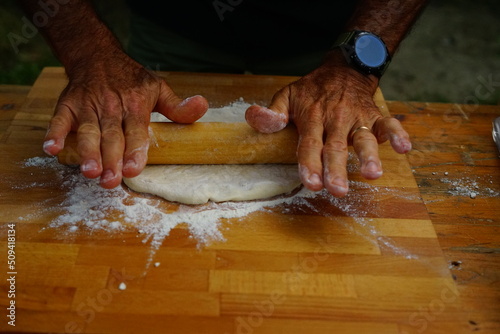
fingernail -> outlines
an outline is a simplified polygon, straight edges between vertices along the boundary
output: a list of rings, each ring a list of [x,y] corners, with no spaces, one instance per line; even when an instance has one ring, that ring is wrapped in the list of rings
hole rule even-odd
[[[191,96],[186,98],[182,101],[179,103],[178,107],[182,107],[189,103],[189,101],[201,95],[193,95],[195,96]]]
[[[376,163],[377,162],[371,161],[369,162],[368,162],[365,168],[365,172],[367,172],[371,174],[371,177],[380,177],[383,173],[382,169],[381,171],[381,166]]]
[[[44,152],[50,155],[53,155],[47,150],[51,147],[55,145],[55,140],[48,140],[44,142],[43,147]]]
[[[306,166],[299,164],[299,172],[301,176],[302,181],[303,180],[311,186],[316,187],[322,186],[322,182],[321,177],[317,174],[315,173],[311,174],[309,170]]]
[[[347,189],[348,187],[346,180],[342,178],[338,177],[334,179],[332,183],[333,184],[343,188]]]
[[[93,171],[98,169],[98,163],[94,160],[88,160],[83,163],[85,164],[82,164],[81,169],[82,172]]]
[[[193,97],[189,97],[187,98],[186,98],[178,104],[178,107],[182,107],[186,105]]]
[[[402,140],[401,141],[401,146],[403,150],[403,151],[407,153],[407,152],[411,151],[412,147],[412,145],[410,141]]]
[[[321,185],[321,179],[319,175],[317,174],[313,174],[309,176],[308,181],[311,185]]]
[[[108,169],[101,175],[100,183],[106,183],[115,178],[115,173],[114,175],[113,171]]]
[[[366,165],[366,169],[371,172],[375,173],[379,172],[379,169],[376,163],[372,161],[371,161]]]
[[[287,117],[284,113],[279,113],[271,109],[264,107],[259,107],[257,108],[253,108],[251,113],[246,113],[245,117],[247,121],[252,127],[256,128],[259,132],[266,133],[271,133],[279,131],[286,127],[287,123]]]
[[[133,159],[129,159],[125,164],[124,168],[123,169],[125,170],[130,169],[134,169],[138,168],[138,166],[137,162]]]
[[[347,193],[348,189],[347,181],[342,178],[336,178],[330,183],[332,184],[332,188],[336,189],[339,193]]]
[[[411,141],[408,140],[404,138],[402,138],[396,135],[392,135],[391,141],[394,145],[398,147],[400,152],[402,153],[406,153],[410,151],[412,148],[412,146]]]

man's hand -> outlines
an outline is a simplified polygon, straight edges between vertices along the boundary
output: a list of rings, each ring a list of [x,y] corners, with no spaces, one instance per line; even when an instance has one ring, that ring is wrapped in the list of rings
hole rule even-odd
[[[147,161],[147,153],[149,145],[148,125],[152,111],[160,112],[172,121],[180,123],[191,123],[202,117],[208,108],[208,102],[202,96],[195,96],[182,100],[169,88],[165,81],[150,72],[123,54],[122,56],[116,55],[108,62],[93,63],[79,69],[73,70],[68,84],[59,99],[44,142],[44,149],[47,154],[56,155],[62,150],[66,136],[71,131],[77,131],[77,150],[80,157],[80,168],[83,175],[89,178],[96,178],[100,176],[100,185],[106,188],[113,188],[120,184],[122,177],[136,177],[143,169]]]
[[[70,81],[60,97],[44,143],[45,152],[52,155],[58,154],[64,146],[64,140],[70,131],[77,131],[77,151],[81,158],[80,167],[83,174],[90,178],[100,177],[100,184],[106,188],[113,188],[120,184],[122,176],[131,177],[137,176],[146,164],[149,141],[148,128],[151,111],[158,111],[174,122],[187,123],[194,122],[204,114],[208,108],[208,104],[204,97],[196,96],[183,100],[176,96],[164,81],[127,56],[116,38],[96,14],[90,0],[70,0],[63,3],[53,2],[54,15],[39,30],[48,41],[57,57],[64,66]],[[37,0],[18,0],[29,17],[35,17],[42,3]]]
[[[326,188],[332,195],[339,197],[346,195],[348,191],[347,173],[348,145],[352,144],[361,164],[361,174],[368,179],[376,179],[382,175],[382,167],[378,154],[378,144],[390,139],[393,149],[399,153],[406,153],[412,148],[408,135],[396,119],[382,117],[373,101],[373,96],[378,85],[378,79],[373,76],[366,76],[349,67],[337,49],[328,54],[324,64],[314,71],[276,93],[269,107],[252,106],[247,111],[246,118],[249,124],[257,130],[263,132],[275,132],[286,126],[289,119],[296,124],[299,134],[299,142],[297,151],[301,180],[307,188],[316,191]],[[381,37],[387,46],[389,53],[393,55],[398,46],[426,4],[428,0],[360,0],[354,13],[345,27],[345,31],[362,30],[371,32]]]
[[[251,106],[246,113],[247,122],[258,131],[268,133],[278,131],[285,127],[289,120],[294,122],[300,135],[297,151],[300,175],[303,184],[310,190],[318,191],[325,187],[333,196],[341,197],[347,194],[348,190],[347,170],[348,146],[352,145],[360,160],[362,176],[368,179],[376,179],[382,175],[382,167],[378,154],[378,144],[390,140],[393,149],[399,153],[407,153],[412,147],[407,133],[397,119],[383,117],[372,99],[378,85],[378,79],[372,76],[366,76],[347,66],[344,60],[337,56],[332,60],[307,75],[285,87],[275,94],[269,107]]]

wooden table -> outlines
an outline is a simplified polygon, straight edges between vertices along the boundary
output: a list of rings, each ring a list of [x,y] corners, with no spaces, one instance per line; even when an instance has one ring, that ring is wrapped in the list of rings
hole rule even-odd
[[[318,197],[298,206],[284,204],[237,219],[220,221],[224,239],[200,247],[183,224],[171,230],[155,253],[132,224],[119,233],[81,229],[70,235],[48,225],[55,217],[49,206],[60,207],[69,194],[52,172],[24,166],[26,159],[44,156],[40,146],[58,94],[66,82],[60,68],[46,68],[33,87],[0,86],[0,146],[4,155],[0,165],[0,242],[2,246],[0,304],[5,308],[15,299],[16,327],[9,326],[5,314],[0,322],[0,330],[16,332],[47,332],[126,333],[149,332],[180,333],[396,333],[496,333],[500,332],[499,240],[500,174],[498,154],[491,138],[491,120],[500,114],[500,107],[388,101],[378,98],[378,105],[398,117],[411,135],[414,148],[407,156],[397,156],[386,146],[380,147],[386,174],[379,181],[365,182],[354,169],[350,174],[353,183],[352,205],[366,211],[335,208],[328,198]],[[251,102],[267,102],[277,89],[294,78],[282,77],[162,73],[182,97],[201,92],[215,104],[223,105],[242,97]],[[10,223],[15,231],[15,275],[7,266]],[[13,275],[15,286],[5,283]],[[127,285],[125,290],[118,289],[121,282]],[[8,296],[14,288],[16,297]]]

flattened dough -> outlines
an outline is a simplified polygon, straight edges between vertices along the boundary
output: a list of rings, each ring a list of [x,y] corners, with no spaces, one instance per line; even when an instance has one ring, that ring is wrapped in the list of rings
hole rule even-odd
[[[267,198],[290,192],[301,184],[296,165],[158,165],[156,166],[149,166],[138,176],[134,178],[124,179],[125,184],[135,191],[153,194],[171,201],[187,204],[201,204],[211,201],[215,202],[232,201],[243,201]]]
[[[297,165],[262,164],[264,165],[147,165],[139,176],[132,178],[124,178],[124,183],[134,191],[152,194],[162,197],[168,200],[188,204],[202,204],[207,202],[240,201],[263,199],[290,192],[301,185]],[[220,108],[209,109],[205,115],[198,121],[221,122],[245,122],[244,114],[250,104],[241,101],[237,101],[230,105]],[[160,122],[168,120],[161,115],[153,113],[152,121]]]

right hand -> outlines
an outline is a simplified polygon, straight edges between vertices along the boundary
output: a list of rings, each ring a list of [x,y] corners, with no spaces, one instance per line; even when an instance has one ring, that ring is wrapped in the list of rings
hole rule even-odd
[[[332,51],[324,64],[298,80],[281,89],[275,94],[269,107],[254,105],[248,108],[246,112],[247,122],[258,131],[268,133],[279,131],[291,120],[295,123],[299,135],[297,155],[301,180],[305,187],[313,191],[318,191],[325,188],[335,197],[342,197],[347,194],[349,187],[347,166],[348,158],[348,146],[352,145],[360,161],[360,172],[363,177],[371,180],[379,178],[382,174],[382,166],[378,152],[378,144],[390,140],[393,149],[400,154],[406,153],[412,148],[409,136],[399,121],[391,117],[383,117],[372,99],[378,85],[378,78],[362,74],[348,65],[340,51]],[[365,126],[369,131],[356,131]]]
[[[71,71],[68,84],[60,96],[43,145],[44,150],[47,154],[56,155],[63,149],[65,139],[70,131],[77,131],[77,150],[80,157],[80,170],[85,177],[92,178],[100,177],[100,185],[105,188],[114,188],[121,183],[122,177],[133,177],[139,175],[146,164],[149,145],[148,129],[151,111],[159,112],[174,122],[183,123],[192,123],[199,119],[208,110],[208,101],[203,97],[198,95],[182,100],[170,89],[166,82],[125,55],[114,56],[113,60],[78,66]]]

